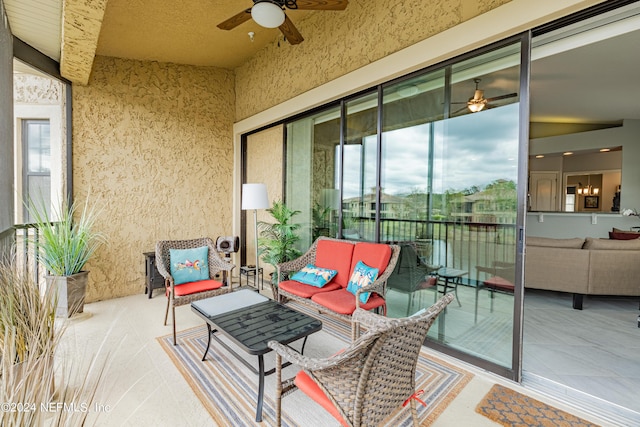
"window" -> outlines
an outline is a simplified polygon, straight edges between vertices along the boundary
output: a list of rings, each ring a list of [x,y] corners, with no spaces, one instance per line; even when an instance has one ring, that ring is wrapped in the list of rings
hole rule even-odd
[[[31,200],[48,208],[51,206],[51,149],[50,126],[49,120],[32,120],[28,119],[22,121],[23,166],[23,197],[25,204]],[[33,222],[25,206],[24,217],[27,222]]]

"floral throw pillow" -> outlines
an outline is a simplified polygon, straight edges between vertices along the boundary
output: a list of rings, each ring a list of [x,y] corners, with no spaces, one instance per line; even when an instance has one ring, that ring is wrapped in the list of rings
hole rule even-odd
[[[347,286],[347,290],[355,295],[358,290],[363,287],[372,284],[377,279],[379,271],[377,268],[369,267],[360,260],[356,265]],[[371,292],[364,292],[360,294],[360,302],[364,304],[368,301]]]
[[[303,268],[292,276],[291,279],[302,283],[321,288],[331,281],[337,273],[337,270],[326,269],[309,264]]]
[[[175,285],[209,279],[208,258],[208,246],[188,249],[170,249],[170,273],[174,280]]]

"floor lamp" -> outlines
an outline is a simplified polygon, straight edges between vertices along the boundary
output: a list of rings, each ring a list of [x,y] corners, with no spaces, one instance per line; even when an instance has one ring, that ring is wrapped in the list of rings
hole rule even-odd
[[[265,209],[269,208],[269,204],[266,185],[262,183],[244,183],[242,189],[241,210],[254,210],[255,244],[255,253],[256,257],[255,276],[254,276],[257,282],[259,271],[258,239],[257,214],[257,209]]]

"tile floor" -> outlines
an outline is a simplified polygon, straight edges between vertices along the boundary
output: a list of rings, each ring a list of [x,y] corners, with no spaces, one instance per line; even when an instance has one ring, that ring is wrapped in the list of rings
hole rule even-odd
[[[572,310],[571,294],[536,290],[526,290],[524,305],[523,382],[525,387],[546,393],[556,399],[563,399],[595,413],[606,414],[606,418],[621,425],[640,425],[640,388],[637,384],[640,376],[640,330],[637,326],[638,298],[585,296],[584,310]],[[489,311],[488,294],[482,290],[479,295],[478,322],[474,324],[475,288],[460,286],[458,292],[462,305],[453,302],[447,310],[446,338],[449,345],[505,366],[511,366],[511,332],[513,297],[496,293],[493,312]],[[390,316],[405,315],[408,299],[406,295],[390,292],[388,298]],[[420,291],[421,295],[416,297],[410,311],[414,311],[434,300],[432,291]]]
[[[94,402],[100,405],[101,411],[90,411],[88,425],[113,426],[213,426],[213,422],[187,383],[157,342],[156,337],[171,333],[171,325],[162,326],[166,301],[161,292],[156,290],[152,300],[142,294],[85,305],[84,313],[77,315],[70,321],[60,353],[81,371],[95,359],[98,366],[106,362],[104,376]],[[613,425],[553,398],[438,353],[438,356],[472,371],[476,376],[436,421],[435,426],[497,426],[493,422],[475,412],[475,407],[494,383],[501,383],[553,405],[602,425]],[[176,308],[178,330],[200,325],[201,321],[191,311],[189,305]]]

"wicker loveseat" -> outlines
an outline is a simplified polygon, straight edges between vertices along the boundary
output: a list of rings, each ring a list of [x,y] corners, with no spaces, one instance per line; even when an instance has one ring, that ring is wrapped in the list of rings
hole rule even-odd
[[[350,321],[353,313],[357,308],[372,310],[381,308],[386,313],[385,293],[387,279],[394,269],[400,250],[398,246],[377,243],[349,241],[324,237],[319,237],[305,254],[294,260],[279,264],[277,268],[278,285],[277,290],[277,300],[283,303],[289,300],[295,300],[323,313]],[[279,281],[284,277],[301,270],[309,264],[338,272],[324,287],[318,287],[292,280]],[[359,261],[380,271],[374,282],[357,290],[355,294],[346,289],[356,265]],[[364,292],[371,292],[366,304],[361,302],[360,295]],[[358,336],[357,325],[352,323],[352,337]]]

